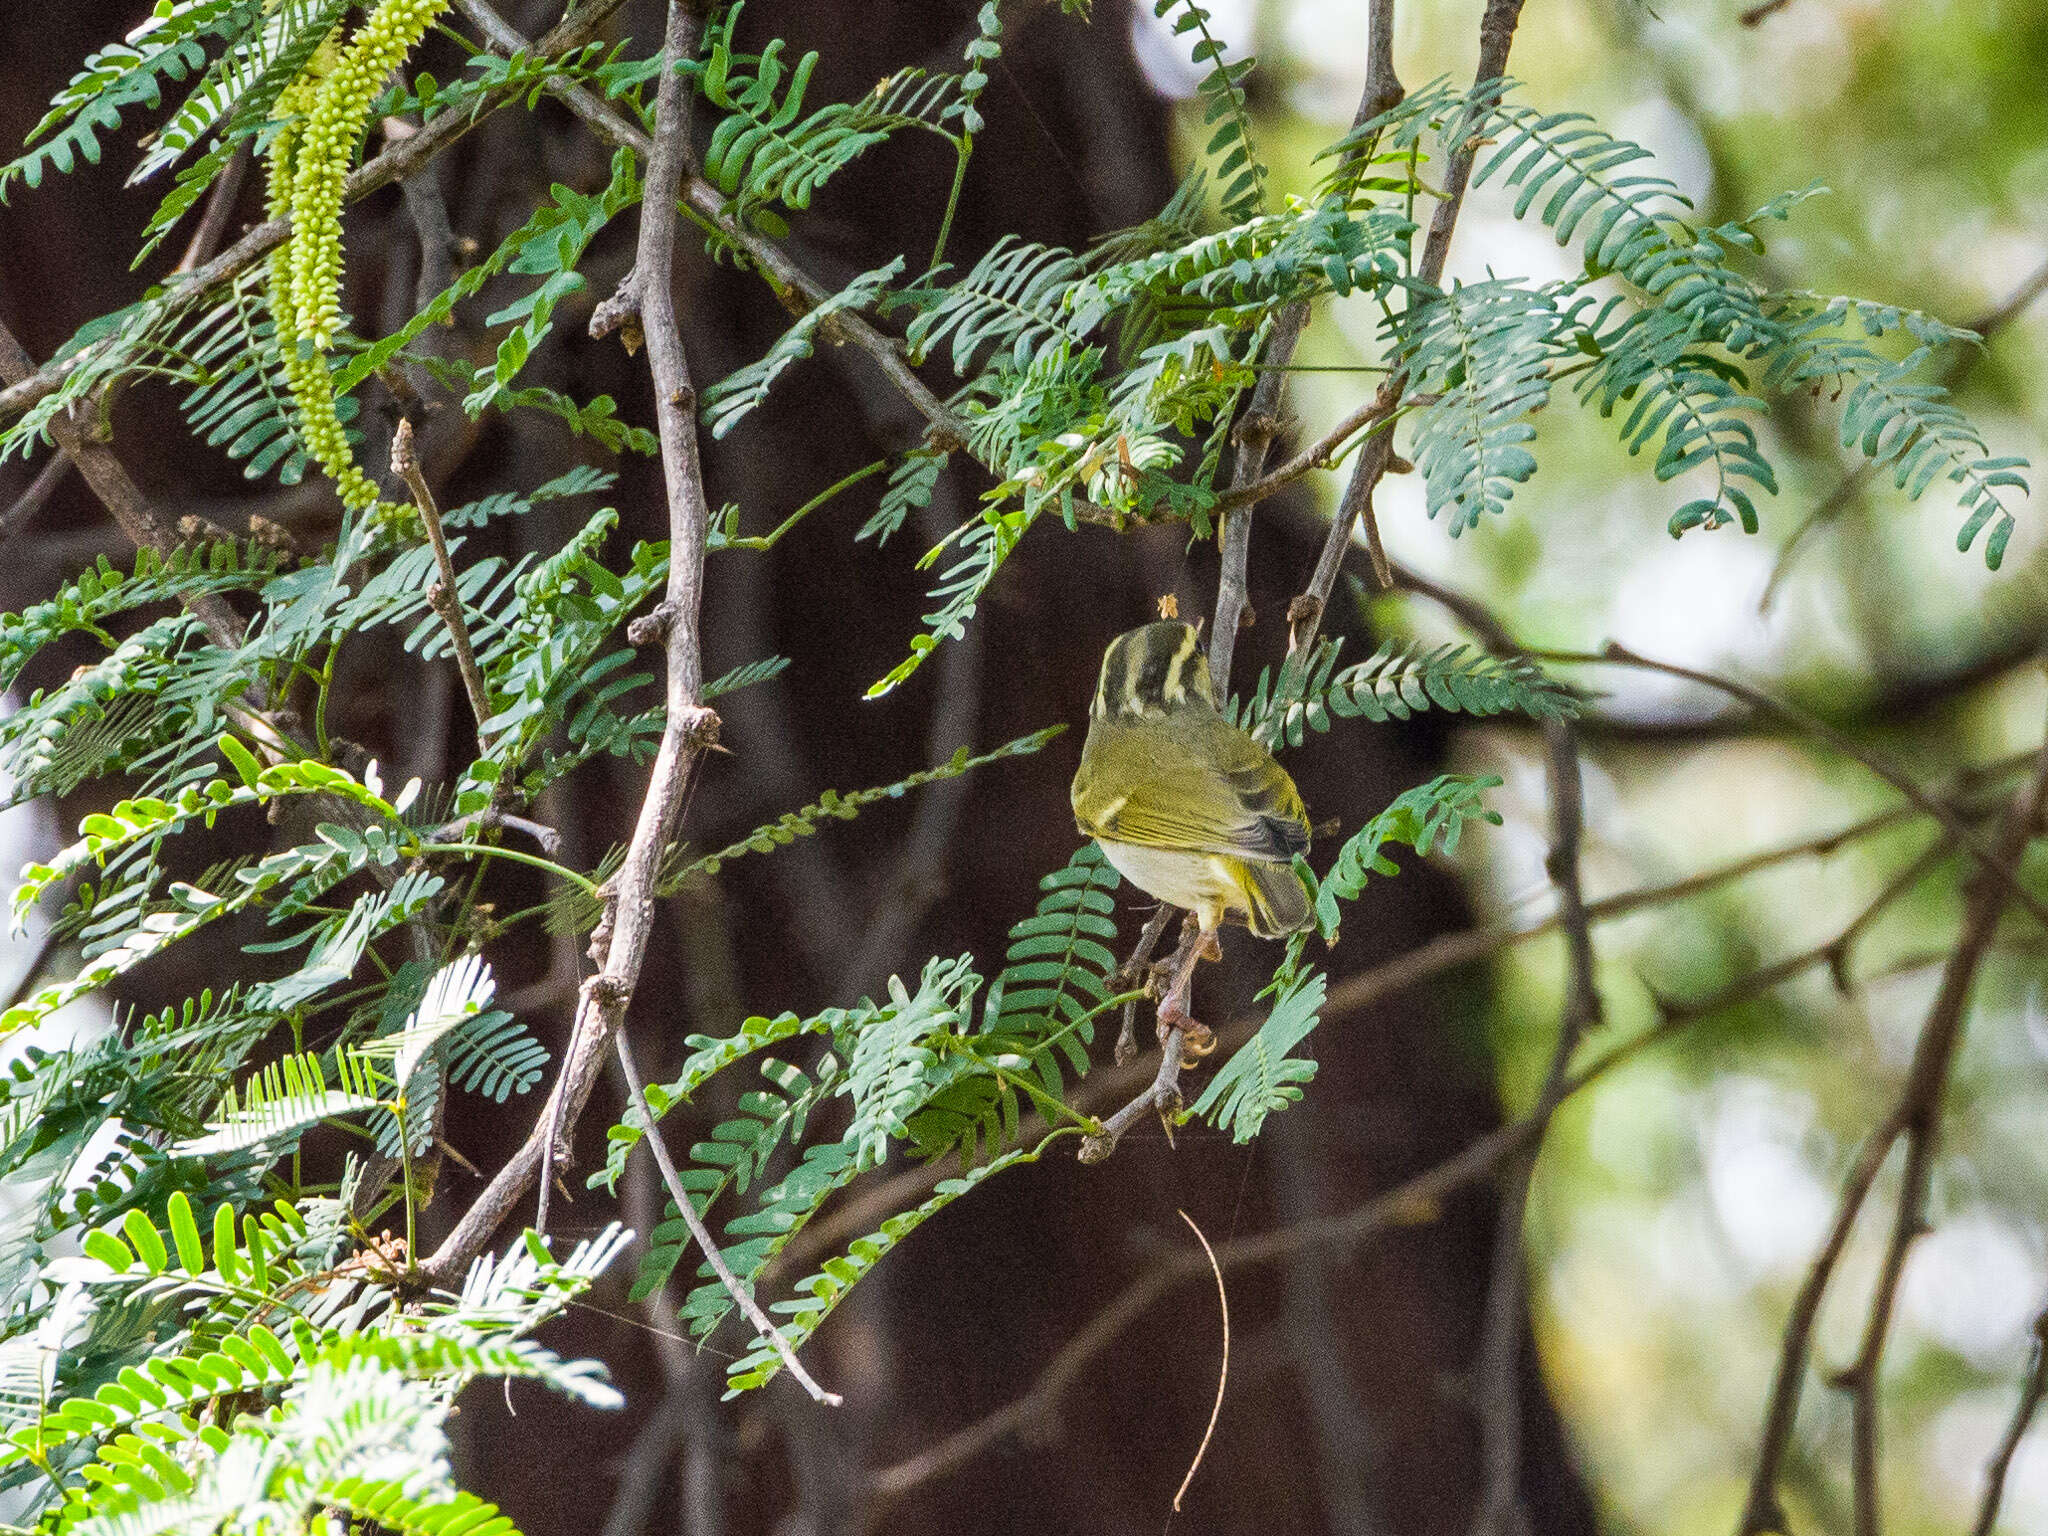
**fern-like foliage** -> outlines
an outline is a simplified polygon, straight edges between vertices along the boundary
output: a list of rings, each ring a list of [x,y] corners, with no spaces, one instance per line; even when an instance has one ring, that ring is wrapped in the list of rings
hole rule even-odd
[[[761,826],[724,848],[695,858],[686,858],[686,845],[676,844],[665,858],[655,891],[662,897],[674,896],[693,877],[714,875],[732,861],[751,854],[766,854],[817,832],[833,821],[851,821],[869,806],[900,798],[922,787],[960,777],[979,768],[1010,758],[1035,754],[1067,729],[1063,724],[1042,729],[975,756],[962,747],[946,762],[884,785],[843,793],[828,790],[817,800]],[[574,890],[561,896],[551,908],[550,923],[556,932],[584,932],[599,919],[600,905],[586,893]],[[614,868],[622,850],[614,850],[601,867]]]
[[[1551,370],[1565,354],[1568,320],[1558,309],[1556,288],[1530,289],[1514,282],[1490,281],[1456,287],[1406,313],[1399,355],[1408,366],[1413,388],[1429,402],[1412,413],[1414,462],[1424,475],[1429,516],[1443,512],[1452,536],[1505,509],[1515,487],[1533,476],[1538,462],[1526,446],[1537,435],[1530,418],[1549,404]]]
[[[68,174],[79,162],[97,164],[101,156],[100,135],[120,128],[125,112],[159,107],[165,81],[182,81],[205,67],[207,43],[250,27],[260,8],[256,0],[185,0],[160,7],[120,43],[111,44],[89,56],[27,137],[31,150],[0,168],[0,201],[15,181],[38,187],[47,169]]]
[[[1261,1028],[1220,1067],[1189,1113],[1207,1118],[1241,1144],[1257,1136],[1270,1116],[1298,1101],[1317,1070],[1315,1061],[1299,1052],[1317,1022],[1328,991],[1325,975],[1300,965],[1306,935],[1296,935],[1267,993],[1273,1000]],[[1344,843],[1328,874],[1318,883],[1302,858],[1295,867],[1314,892],[1315,926],[1327,944],[1336,944],[1342,904],[1358,898],[1370,875],[1395,876],[1400,868],[1383,852],[1388,843],[1403,843],[1426,855],[1435,847],[1454,852],[1465,826],[1475,820],[1498,824],[1502,818],[1485,807],[1483,797],[1500,779],[1447,775],[1406,791]]]
[[[1519,712],[1537,719],[1570,718],[1580,712],[1577,696],[1527,658],[1475,654],[1462,644],[1425,651],[1386,643],[1368,660],[1339,669],[1342,640],[1323,639],[1305,664],[1292,659],[1277,677],[1266,668],[1249,698],[1230,700],[1225,714],[1270,750],[1301,745],[1307,732],[1326,733],[1335,719],[1361,717],[1371,721],[1403,720],[1431,708],[1480,716]]]
[[[1327,980],[1320,972],[1310,971],[1286,977],[1277,987],[1268,1015],[1252,1038],[1234,1052],[1210,1080],[1191,1110],[1230,1132],[1234,1143],[1246,1143],[1258,1135],[1269,1116],[1298,1101],[1317,1071],[1317,1062],[1294,1054],[1317,1024],[1327,991]]]
[[[1085,263],[1066,249],[1017,240],[1005,234],[958,282],[941,286],[930,281],[902,297],[920,310],[907,329],[907,342],[912,360],[918,362],[949,343],[953,369],[964,376],[971,373],[976,361],[994,352],[1007,355],[1014,368],[1025,369],[1047,343],[1059,340],[1079,342],[1081,334],[1064,311],[1069,290],[1086,272]]]
[[[930,505],[939,478],[946,468],[950,455],[943,450],[919,449],[906,454],[890,471],[886,487],[876,512],[861,528],[856,537],[863,540],[873,538],[879,546],[901,528],[913,512]]]
[[[876,1231],[859,1238],[796,1285],[793,1299],[775,1304],[787,1320],[777,1324],[777,1332],[791,1348],[802,1346],[852,1289],[884,1256],[926,1221],[991,1178],[1019,1164],[1035,1161],[1047,1150],[1051,1138],[1035,1147],[1014,1149],[955,1178],[940,1182],[924,1202],[883,1222]],[[727,1398],[766,1385],[782,1370],[782,1361],[771,1343],[759,1339],[728,1367]]]
[[[727,113],[713,131],[705,156],[706,173],[730,196],[757,203],[779,201],[794,209],[806,208],[818,187],[839,169],[888,136],[842,104],[832,104],[803,117],[804,98],[819,55],[809,52],[791,69],[781,60],[782,39],[773,39],[758,56],[735,55],[730,45],[741,7],[734,6],[720,32],[711,37],[700,79],[706,99]]]
[[[1475,820],[1498,825],[1502,818],[1484,805],[1484,793],[1501,785],[1499,778],[1444,774],[1422,786],[1404,792],[1344,843],[1335,861],[1316,888],[1314,907],[1317,927],[1326,944],[1336,944],[1341,916],[1341,903],[1356,899],[1371,875],[1392,876],[1400,872],[1383,850],[1389,842],[1405,844],[1425,856],[1437,847],[1454,854],[1466,826]]]
[[[1257,156],[1243,81],[1256,65],[1254,59],[1226,60],[1224,47],[1209,28],[1210,11],[1191,0],[1155,0],[1154,15],[1160,18],[1173,14],[1172,31],[1175,36],[1194,36],[1190,58],[1206,70],[1198,88],[1204,104],[1204,124],[1212,132],[1204,150],[1214,161],[1225,217],[1234,222],[1259,213],[1264,199],[1266,168]]]
[[[723,438],[741,419],[764,403],[775,380],[797,361],[812,355],[819,332],[834,314],[846,309],[862,309],[871,306],[904,267],[900,256],[884,266],[860,275],[837,293],[809,310],[759,359],[713,385],[703,396],[703,415],[715,438]]]
[[[928,552],[919,565],[925,569],[944,556],[956,541],[961,553],[944,570],[930,597],[939,607],[924,616],[929,631],[911,638],[909,656],[868,688],[865,697],[880,698],[907,680],[942,641],[960,637],[976,612],[980,600],[1035,519],[1033,512],[991,506]]]
[[[1066,1070],[1079,1077],[1088,1071],[1093,1019],[1111,999],[1113,978],[1118,968],[1113,892],[1119,887],[1119,875],[1092,842],[1080,848],[1066,866],[1040,881],[1041,896],[1034,914],[1011,928],[1005,965],[988,988],[980,1030],[995,1043],[1026,1060],[1048,1094],[1062,1096]]]

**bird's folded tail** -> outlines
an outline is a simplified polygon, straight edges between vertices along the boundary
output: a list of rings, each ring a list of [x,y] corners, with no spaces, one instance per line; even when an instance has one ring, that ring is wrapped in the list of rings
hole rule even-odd
[[[1290,864],[1244,861],[1242,886],[1250,908],[1247,925],[1255,935],[1265,938],[1277,938],[1309,926],[1312,916],[1307,891]]]

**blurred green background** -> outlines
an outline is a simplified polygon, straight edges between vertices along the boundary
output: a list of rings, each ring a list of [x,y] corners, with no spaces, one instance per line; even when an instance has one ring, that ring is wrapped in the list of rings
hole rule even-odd
[[[1847,1161],[1895,1096],[1959,910],[1962,869],[1951,856],[1871,922],[1844,953],[1842,987],[1825,964],[1653,1045],[1566,1105],[1548,1138],[1529,1211],[1533,1301],[1547,1373],[1612,1527],[1725,1533],[1737,1520],[1787,1307],[1830,1221]],[[1758,274],[1775,285],[1871,297],[1967,325],[1998,316],[1988,349],[1936,359],[1995,452],[2048,462],[2048,301],[2031,303],[2048,277],[2048,5],[1794,0],[1747,27],[1734,0],[1531,0],[1510,64],[1532,104],[1589,111],[1609,130],[1647,145],[1708,222],[1740,216],[1785,190],[1825,184],[1771,240]],[[1617,640],[1646,655],[1763,683],[1928,781],[2029,748],[2043,729],[2044,506],[2037,493],[1999,573],[1957,550],[1953,486],[1910,503],[1881,478],[1853,478],[1830,397],[1785,402],[1761,428],[1782,482],[1760,531],[1664,532],[1688,485],[1656,485],[1604,422],[1562,393],[1541,419],[1538,474],[1505,515],[1454,541],[1426,517],[1420,475],[1391,477],[1377,504],[1395,558],[1491,603],[1528,645],[1579,651]],[[1981,977],[1951,1092],[1927,1235],[1913,1250],[1882,1378],[1884,1499],[1895,1530],[1967,1529],[1989,1455],[2010,1415],[2048,1285],[2048,1018],[2039,935],[2014,918]],[[1709,689],[1604,666],[1570,673],[1601,700],[1586,734],[1589,898],[1655,885],[1849,826],[1897,799],[1861,765],[1757,724]],[[1656,1025],[1660,998],[1683,1003],[1830,942],[1935,836],[1924,824],[1894,829],[1599,926],[1595,944],[1609,1017],[1593,1052]],[[1365,76],[1364,8],[1347,0],[1216,4],[1217,31],[1261,59],[1259,109],[1276,188],[1308,190],[1312,155],[1347,124]],[[1821,1319],[1786,1502],[1798,1529],[1847,1530],[1848,1400],[1824,1379],[1853,1356],[1898,1186],[1896,1152],[1864,1213]],[[1460,849],[1484,919],[1520,928],[1550,913],[1541,741],[1531,730],[1468,730],[1456,767],[1502,774],[1506,825]],[[1471,1006],[1496,1044],[1509,1106],[1531,1104],[1554,1038],[1563,977],[1562,944],[1548,936],[1507,949]],[[1311,330],[1291,392],[1306,435],[1337,421],[1377,381],[1377,310],[1360,300]],[[1573,258],[1489,184],[1467,202],[1449,264],[1451,278],[1566,275]],[[1478,10],[1473,0],[1399,0],[1395,56],[1405,84],[1469,78]],[[2000,1529],[2048,1532],[2048,1430],[2036,1429],[2015,1460]],[[1470,639],[1434,604],[1377,599],[1375,622],[1420,639]],[[1141,22],[1140,53],[1157,80],[1185,94],[1193,76]],[[1183,152],[1198,150],[1198,112],[1183,108]],[[1345,470],[1319,476],[1323,504],[1333,506]]]

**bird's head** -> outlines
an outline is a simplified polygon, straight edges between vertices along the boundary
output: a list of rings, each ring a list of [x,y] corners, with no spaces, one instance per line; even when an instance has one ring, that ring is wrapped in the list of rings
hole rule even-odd
[[[1213,707],[1210,673],[1197,628],[1179,620],[1162,620],[1133,629],[1115,638],[1107,648],[1091,710],[1091,717],[1153,718],[1189,706]]]

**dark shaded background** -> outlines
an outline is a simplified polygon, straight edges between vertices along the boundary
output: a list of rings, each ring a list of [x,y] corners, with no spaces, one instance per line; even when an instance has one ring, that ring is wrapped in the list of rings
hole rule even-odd
[[[608,1361],[631,1405],[618,1417],[480,1390],[457,1419],[467,1479],[536,1536],[598,1530],[852,1532],[881,1517],[897,1531],[1056,1532],[1158,1529],[1207,1418],[1217,1366],[1216,1305],[1206,1281],[1177,1289],[1097,1357],[1045,1421],[882,1511],[867,1478],[1010,1400],[1158,1253],[1187,1245],[1182,1208],[1216,1241],[1351,1208],[1499,1123],[1490,1065],[1470,1010],[1446,992],[1325,1021],[1313,1089],[1251,1149],[1190,1126],[1172,1149],[1150,1128],[1093,1170],[1060,1153],[985,1187],[892,1254],[822,1335],[812,1365],[850,1404],[830,1414],[785,1387],[720,1407],[721,1361],[668,1349],[624,1295],[628,1264],[548,1341]],[[968,636],[879,703],[858,695],[900,656],[926,605],[915,554],[971,511],[979,488],[954,473],[927,518],[882,548],[850,539],[875,502],[871,480],[767,554],[722,554],[712,567],[704,634],[711,673],[774,651],[795,660],[780,681],[723,700],[726,745],[689,808],[692,839],[714,846],[830,787],[850,790],[1083,713],[1102,645],[1173,590],[1191,615],[1211,606],[1214,559],[1173,532],[1038,531],[1011,562]],[[1231,1389],[1207,1460],[1177,1524],[1186,1531],[1462,1532],[1474,1499],[1476,1434],[1460,1388],[1478,1333],[1493,1219],[1491,1198],[1476,1194],[1359,1252],[1233,1275]],[[934,954],[971,949],[994,970],[1006,930],[1076,843],[1064,789],[1081,745],[1073,732],[1038,757],[1002,765],[731,870],[674,903],[630,1019],[648,1071],[666,1075],[687,1032],[727,1033],[743,1014],[847,1002]],[[1003,232],[1072,245],[1151,215],[1173,189],[1165,107],[1135,68],[1121,8],[1103,3],[1091,28],[1041,6],[1011,23],[953,238],[963,264]],[[0,213],[0,312],[38,358],[176,259],[174,247],[132,276],[125,263],[158,189],[122,190],[126,154],[110,143],[107,165],[55,180]],[[828,356],[789,373],[766,408],[709,451],[710,490],[759,532],[846,471],[916,440],[918,424],[859,357]],[[832,183],[794,237],[801,260],[830,285],[932,239],[952,163],[932,141],[891,145]],[[609,158],[559,111],[496,115],[435,167],[454,230],[487,251],[556,180],[594,190]],[[743,33],[823,50],[813,100],[851,96],[907,61],[945,66],[970,32],[972,6],[753,3]],[[119,404],[114,443],[172,515],[199,514],[240,533],[257,512],[317,540],[333,514],[323,489],[258,487],[183,434],[166,393],[143,389]],[[336,729],[405,774],[449,775],[470,747],[450,668],[425,668],[377,634],[346,652]],[[145,4],[34,6],[0,2],[0,139],[15,144],[84,54],[142,16]],[[452,405],[428,418],[425,457],[445,502],[539,482],[589,454],[554,423],[529,416],[470,425]],[[1353,827],[1436,765],[1431,728],[1354,726],[1311,744],[1291,764],[1316,815]],[[651,421],[644,366],[581,331],[630,258],[630,217],[602,237],[534,375],[580,396],[608,390],[630,420]],[[699,387],[758,355],[788,321],[762,286],[690,249],[678,283]],[[389,330],[412,302],[421,246],[396,190],[350,214],[350,304],[363,330]],[[119,537],[74,478],[0,564],[0,602],[19,608],[102,550],[122,558]],[[1331,961],[1333,979],[1463,921],[1456,892],[1421,869],[1374,888]],[[1319,533],[1305,508],[1273,507],[1253,547],[1254,627],[1241,647],[1240,680],[1279,657],[1286,597],[1304,584]],[[1591,1511],[1532,1365],[1527,1375],[1526,1496],[1537,1531],[1590,1530]],[[598,766],[542,807],[584,865],[625,834],[642,785],[636,772]],[[576,983],[575,948],[520,939],[494,947],[502,993],[562,1040]],[[486,1170],[517,1144],[536,1105],[457,1101],[448,1138]],[[1215,1021],[1246,1010],[1269,952],[1241,935],[1197,996]],[[615,553],[664,532],[656,466],[623,463]],[[581,504],[496,526],[465,555],[551,548],[591,510]],[[134,980],[136,1002],[177,998],[238,960],[191,947]],[[619,1095],[603,1089],[578,1138],[581,1168],[596,1161]],[[422,1240],[477,1186],[450,1167]],[[645,49],[660,10],[641,2],[612,29]],[[595,1231],[614,1212],[579,1189],[566,1230]],[[534,36],[556,7],[525,3],[506,13]],[[502,907],[538,898],[514,874],[492,889]],[[37,465],[0,468],[0,502],[17,494]],[[439,39],[425,61],[445,79],[461,60]],[[470,328],[440,341],[481,355],[487,338]],[[627,1216],[645,1231],[650,1193],[641,1185]]]

